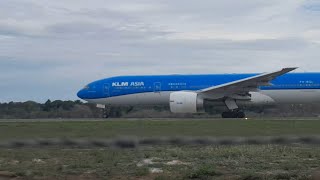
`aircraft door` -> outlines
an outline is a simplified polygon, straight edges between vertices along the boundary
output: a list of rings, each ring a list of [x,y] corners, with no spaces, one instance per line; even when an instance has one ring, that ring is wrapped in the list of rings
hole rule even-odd
[[[161,90],[161,83],[159,82],[155,82],[154,85],[154,92],[160,92]]]
[[[103,92],[106,97],[109,97],[110,95],[110,89],[109,91],[110,87],[109,84],[104,84],[103,87]]]

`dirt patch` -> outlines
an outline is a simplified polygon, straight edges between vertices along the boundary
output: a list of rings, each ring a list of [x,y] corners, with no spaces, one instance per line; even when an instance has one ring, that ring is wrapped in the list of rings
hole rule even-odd
[[[163,173],[163,170],[160,168],[151,168],[149,169],[150,173],[156,174],[159,173]]]
[[[155,157],[153,158],[144,159],[136,164],[139,168],[140,167],[148,165],[152,165],[156,163],[157,162],[153,162],[160,159]]]
[[[33,159],[32,162],[38,164],[44,164],[46,162],[41,159]]]
[[[190,165],[190,163],[179,161],[181,160],[174,160],[170,161],[164,164],[171,166],[178,165]]]
[[[320,178],[320,169],[316,171],[312,174],[312,180],[319,180]]]
[[[18,176],[15,174],[15,173],[7,171],[0,171],[0,178],[1,180],[4,179],[10,179]]]
[[[16,165],[20,163],[20,161],[16,160],[12,160],[7,163],[10,165]]]

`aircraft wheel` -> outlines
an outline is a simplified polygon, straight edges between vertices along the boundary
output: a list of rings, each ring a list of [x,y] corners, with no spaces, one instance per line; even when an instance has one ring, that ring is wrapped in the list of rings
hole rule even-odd
[[[245,113],[241,111],[231,111],[229,112],[223,112],[222,114],[222,118],[245,118]]]
[[[109,118],[109,111],[106,107],[103,111],[103,118]]]
[[[241,111],[239,112],[237,112],[237,118],[245,118],[245,113]]]
[[[222,118],[230,118],[230,112],[223,112],[222,114]]]

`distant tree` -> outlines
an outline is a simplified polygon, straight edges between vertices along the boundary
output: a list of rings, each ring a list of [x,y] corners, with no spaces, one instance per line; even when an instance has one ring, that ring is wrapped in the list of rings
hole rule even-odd
[[[83,104],[82,101],[78,100],[74,101],[75,104],[79,104],[79,105]]]
[[[24,110],[30,113],[30,112],[39,111],[40,109],[40,105],[37,103],[33,101],[26,101],[28,102],[24,102],[22,105]]]
[[[45,103],[43,107],[43,110],[49,112],[51,109],[51,101],[49,98]]]
[[[63,101],[59,100],[54,100],[56,101],[51,102],[51,109],[57,110],[58,109],[61,107],[61,109],[63,105]]]
[[[75,103],[76,102],[70,101],[65,101],[63,102],[62,103],[62,109],[65,110],[69,111],[74,107]]]

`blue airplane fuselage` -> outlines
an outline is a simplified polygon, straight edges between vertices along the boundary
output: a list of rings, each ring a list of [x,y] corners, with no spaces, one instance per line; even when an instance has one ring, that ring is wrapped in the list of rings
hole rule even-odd
[[[258,74],[214,74],[210,75],[167,75],[145,76],[120,76],[108,78],[96,81],[89,84],[84,88],[78,92],[78,97],[82,99],[90,101],[90,100],[108,98],[117,97],[119,96],[148,93],[158,93],[180,91],[194,91],[203,89],[246,78],[257,75]],[[275,90],[279,91],[294,90],[320,90],[320,73],[290,73],[281,76],[272,81],[272,86],[261,86],[260,90],[265,92]]]

